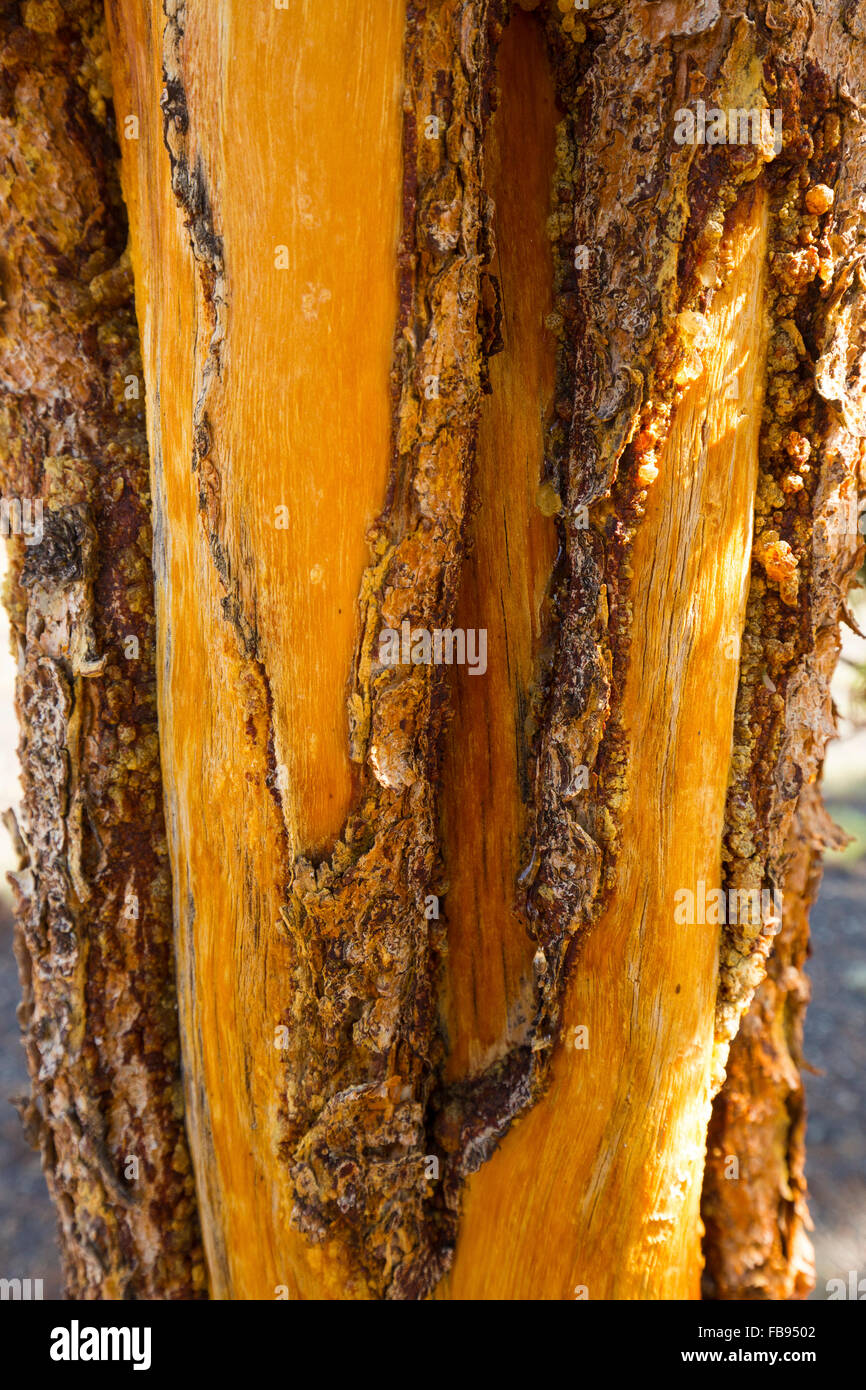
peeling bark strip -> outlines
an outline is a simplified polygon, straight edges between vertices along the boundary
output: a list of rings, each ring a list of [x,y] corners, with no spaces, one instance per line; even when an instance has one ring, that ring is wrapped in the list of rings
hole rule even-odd
[[[728,887],[773,890],[782,886],[788,833],[801,790],[819,775],[826,743],[835,730],[829,686],[839,649],[839,622],[847,616],[846,593],[862,555],[856,504],[866,431],[866,376],[862,363],[866,301],[864,296],[862,187],[866,162],[859,92],[848,86],[856,47],[862,63],[866,54],[828,15],[809,37],[804,13],[794,33],[769,44],[764,66],[783,111],[783,151],[773,166],[770,182],[773,211],[768,309],[771,336],[755,521],[754,564],[741,657],[741,675],[725,839]],[[726,1047],[762,976],[777,923],[728,927],[723,942],[718,1023],[720,1079]]]
[[[830,685],[839,650],[839,621],[849,621],[845,595],[864,553],[857,525],[858,491],[862,493],[866,409],[863,185],[866,169],[862,95],[866,48],[863,6],[849,6],[840,19],[836,6],[796,6],[793,14],[767,6],[766,81],[783,111],[783,150],[772,167],[768,385],[761,441],[752,578],[745,626],[725,836],[726,888],[783,891],[782,922],[724,928],[717,1026],[716,1082],[721,1080],[730,1040],[754,997],[730,1057],[711,1125],[704,1203],[707,1220],[707,1285],[713,1296],[729,1299],[804,1296],[811,1286],[811,1254],[802,1227],[808,1223],[803,1173],[803,1111],[799,1037],[807,994],[800,972],[808,944],[808,906],[818,888],[818,852],[828,841],[817,787],[827,742],[836,732]],[[724,1174],[728,1155],[739,1159],[747,1173],[734,1183]]]
[[[0,480],[4,496],[41,500],[44,530],[37,545],[14,539],[6,598],[18,651],[17,705],[21,726],[23,821],[18,840],[16,949],[25,993],[21,1016],[34,1094],[22,1109],[57,1207],[68,1292],[74,1299],[200,1298],[205,1279],[184,1125],[174,995],[170,876],[164,831],[155,702],[154,639],[142,377],[123,209],[115,168],[117,154],[102,6],[90,0],[56,1],[4,6],[0,19],[0,259]]]
[[[428,1108],[444,1050],[436,1029],[436,980],[442,948],[442,926],[424,910],[430,895],[440,891],[436,778],[444,705],[444,674],[430,667],[389,668],[378,663],[378,636],[383,627],[452,627],[482,386],[480,322],[483,267],[489,255],[481,171],[485,85],[488,61],[487,4],[444,1],[407,10],[404,235],[400,251],[401,297],[393,385],[396,409],[395,454],[388,503],[370,536],[375,559],[364,578],[360,601],[362,634],[349,709],[352,757],[365,764],[360,802],[328,863],[295,860],[286,923],[305,966],[298,976],[297,1047],[289,1056],[287,1121],[299,1227],[315,1237],[342,1231],[353,1245],[375,1291],[392,1298],[417,1297],[429,1292],[447,1265],[455,1235],[453,1211],[440,1206],[425,1155],[439,1152],[427,1134]],[[318,1114],[310,1114],[310,1096],[328,1097]]]
[[[724,19],[725,37],[711,33],[718,10],[659,18],[650,6],[597,7],[578,22],[551,6],[547,22],[561,102],[567,113],[562,125],[557,208],[550,222],[557,249],[561,331],[559,428],[553,437],[550,470],[563,504],[560,521],[566,564],[561,586],[558,652],[538,762],[538,823],[528,912],[541,941],[556,942],[547,995],[555,999],[564,950],[577,926],[590,924],[615,885],[619,810],[629,793],[624,736],[618,713],[630,648],[630,553],[682,387],[702,374],[706,310],[726,274],[718,262],[726,215],[773,154],[762,143],[707,149],[672,143],[671,103],[688,100],[690,75],[702,68],[708,105],[765,108],[753,26],[743,20]],[[646,71],[624,85],[621,70],[639,45]],[[585,792],[576,774],[581,765],[592,770]]]

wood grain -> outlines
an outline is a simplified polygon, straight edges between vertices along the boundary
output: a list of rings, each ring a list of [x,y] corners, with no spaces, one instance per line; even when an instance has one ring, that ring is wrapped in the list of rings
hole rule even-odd
[[[546,427],[552,406],[556,342],[545,321],[553,311],[553,268],[547,225],[554,157],[556,107],[552,78],[538,25],[518,12],[504,34],[498,57],[500,101],[485,140],[485,178],[495,205],[496,254],[490,269],[499,277],[504,348],[489,363],[491,393],[483,400],[476,466],[476,508],[471,522],[456,621],[459,628],[487,628],[487,672],[473,676],[466,667],[456,667],[452,690],[454,716],[447,737],[442,772],[442,836],[449,889],[445,899],[449,952],[443,1013],[449,1044],[448,1075],[451,1080],[486,1067],[524,1034],[532,1015],[531,964],[534,946],[515,910],[516,884],[527,856],[525,807],[534,684],[540,668],[541,643],[550,620],[545,603],[558,545],[553,520],[540,509]]]
[[[711,328],[701,376],[684,390],[636,539],[631,586],[634,643],[624,693],[630,797],[624,812],[620,864],[612,900],[588,938],[567,994],[563,1035],[548,1093],[505,1139],[499,1151],[468,1183],[461,1238],[445,1296],[453,1298],[697,1298],[701,1265],[698,1214],[709,1104],[718,942],[714,927],[674,925],[674,891],[721,881],[720,848],[738,671],[736,653],[747,593],[765,339],[762,317],[745,310],[761,300],[766,232],[766,200],[757,192],[745,198],[730,230],[731,277],[706,314]],[[588,1048],[569,1047],[576,1026],[588,1029]],[[495,1238],[499,1255],[494,1269],[482,1254]],[[739,395],[726,394],[733,377]]]
[[[291,1004],[287,947],[278,925],[290,853],[320,850],[341,827],[352,790],[344,704],[354,642],[355,604],[367,552],[364,534],[384,495],[390,436],[389,374],[396,309],[395,247],[399,226],[402,3],[353,6],[348,43],[346,9],[335,2],[259,8],[254,23],[242,3],[187,4],[184,46],[191,130],[224,251],[227,331],[219,381],[211,396],[211,430],[220,443],[220,530],[247,614],[254,616],[262,662],[248,660],[222,610],[224,594],[201,520],[193,473],[193,421],[214,319],[172,189],[160,108],[164,12],[156,0],[113,0],[111,11],[118,115],[139,114],[141,139],[124,145],[124,190],[128,205],[148,393],[157,554],[160,643],[160,721],[177,918],[180,1004],[192,1144],[214,1297],[263,1298],[327,1291],[323,1253],[289,1228],[290,1196],[285,1168],[276,1159],[281,1070],[274,1032]],[[289,246],[288,270],[276,269],[275,252]],[[271,792],[278,777],[287,819]]]

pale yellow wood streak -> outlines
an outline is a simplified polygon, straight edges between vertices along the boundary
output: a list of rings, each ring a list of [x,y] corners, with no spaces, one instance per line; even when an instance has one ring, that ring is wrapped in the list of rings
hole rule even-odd
[[[572,1299],[577,1286],[586,1285],[589,1298],[699,1297],[700,1250],[699,1207],[707,1119],[719,929],[674,924],[674,891],[719,882],[721,829],[730,755],[738,664],[724,654],[727,639],[742,631],[747,584],[765,351],[762,311],[766,237],[765,198],[757,192],[745,196],[730,241],[735,270],[709,312],[712,333],[703,376],[685,390],[636,543],[633,586],[634,640],[623,700],[632,799],[626,810],[617,886],[610,905],[593,930],[568,991],[564,1035],[579,1024],[588,1027],[589,1050],[557,1049],[550,1092],[505,1139],[497,1155],[469,1181],[453,1273],[438,1294],[447,1298]],[[738,382],[739,399],[725,398],[731,376]]]
[[[552,78],[536,20],[517,11],[504,36],[498,58],[500,100],[485,140],[485,183],[495,203],[496,256],[491,269],[500,279],[505,350],[490,360],[491,395],[484,397],[476,467],[477,508],[469,528],[469,551],[463,571],[456,626],[487,629],[487,672],[471,676],[467,667],[454,668],[454,718],[448,731],[442,778],[443,845],[450,887],[446,898],[449,950],[444,1016],[449,1040],[449,1074],[454,1078],[482,1068],[519,1035],[521,1010],[509,1006],[525,1000],[534,947],[513,908],[525,827],[520,782],[520,744],[527,738],[528,690],[536,676],[545,595],[556,554],[555,526],[537,507],[544,446],[544,425],[552,404],[556,342],[543,320],[552,310],[552,256],[547,231],[557,118]],[[531,988],[523,1019],[532,1017]]]
[[[405,0],[380,0],[346,8],[342,0],[294,0],[285,12],[243,0],[222,0],[217,4],[188,4],[188,39],[194,82],[188,95],[191,121],[201,147],[225,250],[230,323],[223,370],[225,415],[218,423],[227,549],[248,562],[240,575],[242,591],[255,601],[263,658],[272,684],[277,759],[287,767],[286,811],[294,850],[318,852],[329,848],[350,809],[353,770],[348,755],[346,695],[361,577],[369,555],[364,531],[383,505],[389,470],[391,410],[388,386],[397,311],[397,255],[402,202],[401,109]],[[286,247],[288,269],[275,270],[275,247]],[[288,530],[275,526],[279,507],[288,509]]]
[[[294,0],[291,9],[189,0],[184,58],[191,127],[225,246],[229,299],[222,377],[211,420],[222,483],[223,538],[246,602],[253,603],[274,700],[278,759],[288,767],[287,818],[298,850],[322,845],[338,831],[351,797],[345,698],[353,646],[356,596],[367,554],[364,531],[383,503],[389,456],[389,370],[396,309],[395,253],[399,228],[403,3],[368,0],[354,6]],[[157,579],[161,735],[178,928],[178,974],[188,1116],[213,1297],[267,1298],[284,1285],[292,1298],[352,1295],[338,1251],[314,1247],[290,1230],[285,1168],[275,1154],[281,1073],[274,1028],[290,1004],[288,962],[276,925],[288,855],[281,815],[266,785],[268,722],[263,685],[255,664],[243,659],[220,607],[223,594],[204,533],[191,466],[193,410],[210,333],[199,279],[172,190],[160,108],[164,16],[158,0],[110,0],[118,114],[139,114],[140,140],[121,142],[147,388],[157,522]],[[290,270],[274,269],[274,247],[288,245]],[[275,529],[275,508],[289,507],[289,530]]]

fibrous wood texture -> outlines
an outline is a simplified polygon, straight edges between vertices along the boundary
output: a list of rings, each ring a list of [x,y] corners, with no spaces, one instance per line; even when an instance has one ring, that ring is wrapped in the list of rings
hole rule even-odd
[[[699,1262],[698,1203],[710,1093],[717,935],[698,924],[671,930],[671,904],[680,885],[720,881],[720,842],[737,677],[736,660],[717,664],[714,702],[694,722],[707,674],[730,633],[739,631],[744,611],[760,405],[761,340],[740,310],[761,275],[766,224],[763,198],[755,196],[729,228],[730,275],[708,314],[711,345],[704,352],[702,376],[683,393],[634,544],[631,657],[620,706],[629,794],[619,816],[619,868],[614,891],[586,943],[566,996],[563,1046],[554,1059],[551,1089],[501,1152],[471,1184],[453,1279],[455,1296],[478,1297],[476,1242],[486,1242],[512,1202],[516,1183],[524,1189],[522,1218],[495,1273],[485,1273],[486,1295],[570,1297],[582,1286],[593,1297],[693,1297]],[[618,1212],[617,1260],[610,1260],[610,1211]],[[731,361],[735,362],[740,396],[724,393]],[[565,1127],[556,1116],[580,1115],[580,1123]],[[717,543],[702,543],[710,523]],[[542,1226],[548,1234],[542,1246],[534,1236]]]
[[[358,0],[350,22],[336,0],[250,7],[246,0],[108,0],[114,91],[146,385],[153,498],[159,701],[188,1122],[212,1295],[224,1298],[675,1298],[711,1296],[780,1298],[809,1286],[797,1043],[808,905],[822,829],[815,788],[833,722],[829,688],[849,579],[862,553],[856,523],[863,417],[862,4],[664,3]],[[383,658],[381,633],[486,632],[486,670]],[[722,890],[762,892],[770,906],[749,922],[675,916],[677,896]],[[748,139],[683,140],[681,115],[699,107],[744,117]]]

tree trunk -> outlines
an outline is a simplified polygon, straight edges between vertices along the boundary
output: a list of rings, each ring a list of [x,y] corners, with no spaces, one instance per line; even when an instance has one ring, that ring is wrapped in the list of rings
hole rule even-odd
[[[810,1287],[799,1058],[808,916],[830,827],[816,786],[834,719],[829,691],[849,581],[863,556],[856,518],[864,422],[861,188],[866,157],[857,108],[866,54],[863,4],[567,3],[562,0],[358,0],[349,13],[337,0],[107,0],[107,34],[95,0],[31,0],[2,10],[2,494],[44,502],[44,535],[15,538],[9,604],[18,645],[24,800],[19,925],[33,1103],[74,1293],[98,1297],[194,1297],[205,1283],[212,1298],[700,1298],[736,1299],[802,1297]]]

